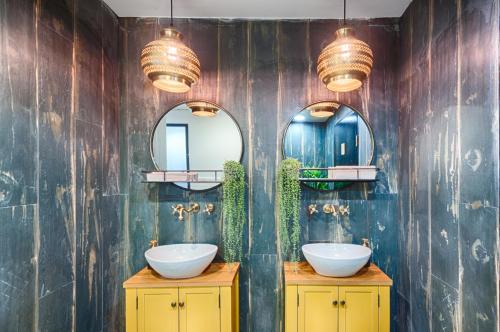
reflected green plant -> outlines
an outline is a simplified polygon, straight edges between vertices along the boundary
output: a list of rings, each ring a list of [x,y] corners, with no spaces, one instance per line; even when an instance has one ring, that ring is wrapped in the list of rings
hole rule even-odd
[[[318,178],[327,178],[328,176],[327,172],[326,171],[318,170],[304,170],[303,173],[304,178],[310,178],[314,179]],[[330,188],[329,183],[325,182],[308,182],[307,185],[312,188],[314,189],[325,190],[329,190]]]

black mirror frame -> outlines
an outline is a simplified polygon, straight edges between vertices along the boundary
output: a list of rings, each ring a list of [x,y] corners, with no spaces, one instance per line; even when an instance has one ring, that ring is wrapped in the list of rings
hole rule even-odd
[[[286,127],[283,131],[281,143],[281,150],[283,159],[287,158],[285,151],[285,139],[289,128],[294,119],[294,117],[302,112],[308,108],[316,104],[326,102],[333,102],[345,106],[349,108],[358,114],[363,120],[367,126],[370,133],[372,144],[370,156],[370,161],[367,166],[371,165],[373,162],[376,142],[374,136],[373,129],[368,121],[364,115],[354,107],[348,104],[337,101],[327,100],[322,100],[311,103],[304,107],[297,113],[295,113],[287,123]],[[331,192],[346,188],[351,186],[356,182],[348,181],[342,181],[348,183],[345,187],[341,188],[331,189],[323,189],[313,188],[302,181],[301,185],[309,189],[321,192]]]
[[[236,120],[233,115],[224,108],[215,103],[204,100],[192,100],[188,101],[183,101],[176,104],[168,108],[158,119],[152,129],[150,133],[149,145],[150,153],[150,157],[156,170],[162,171],[157,164],[154,158],[153,147],[153,140],[155,131],[159,124],[166,115],[171,111],[181,105],[186,104],[190,102],[205,102],[217,107],[218,109],[224,111],[232,119],[238,130],[240,136],[241,144],[241,153],[238,161],[241,163],[243,159],[245,147],[244,142],[243,135],[239,124]],[[219,183],[210,188],[197,190],[195,189],[185,188],[173,182],[169,184],[186,191],[200,193],[205,192],[219,188],[223,184]]]

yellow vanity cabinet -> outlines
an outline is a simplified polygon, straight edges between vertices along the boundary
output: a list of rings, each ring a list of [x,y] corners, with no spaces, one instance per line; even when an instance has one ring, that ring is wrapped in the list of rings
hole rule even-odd
[[[217,332],[221,331],[220,325],[221,309],[219,303],[220,292],[218,287],[196,287],[191,288],[179,288],[179,320],[180,332],[193,332],[198,331]]]
[[[371,332],[384,331],[379,329],[379,313],[381,309],[378,304],[379,288],[378,286],[339,286],[339,331],[347,332],[356,331],[362,331]],[[387,313],[389,313],[389,308],[387,308]]]
[[[298,331],[319,331],[337,331],[333,327],[338,326],[338,321],[339,315],[338,308],[332,304],[338,300],[338,287],[332,286],[301,286],[297,288],[298,294]]]
[[[137,331],[159,331],[178,332],[178,309],[177,305],[178,301],[178,288],[145,288],[136,290],[136,302]]]
[[[163,278],[151,269],[145,268],[124,283],[124,287],[126,291],[126,332],[196,332],[200,331],[209,332],[239,332],[239,289],[238,264],[230,264],[214,263],[201,275],[195,278],[174,280]]]
[[[369,268],[361,270],[356,276],[345,278],[332,278],[321,276],[315,273],[311,266],[306,263],[293,264],[285,262],[285,282],[286,286],[285,301],[285,332],[388,332],[390,328],[390,303],[389,299],[392,280],[373,264]]]

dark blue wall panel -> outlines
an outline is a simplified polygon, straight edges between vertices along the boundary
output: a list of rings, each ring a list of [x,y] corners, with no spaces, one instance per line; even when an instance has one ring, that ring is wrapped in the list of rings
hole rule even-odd
[[[0,268],[0,320],[3,331],[84,331],[121,330],[123,326],[123,293],[121,287],[123,276],[123,234],[120,222],[119,141],[120,118],[119,107],[119,25],[117,16],[99,0],[85,1],[59,0],[1,0],[0,5],[0,178],[0,241],[2,248]]]
[[[499,22],[498,1],[433,1],[419,0],[413,2],[401,19],[401,47],[399,85],[400,124],[399,133],[399,189],[400,243],[398,326],[405,331],[493,331],[498,330],[498,303],[499,159],[499,109],[498,60]]]

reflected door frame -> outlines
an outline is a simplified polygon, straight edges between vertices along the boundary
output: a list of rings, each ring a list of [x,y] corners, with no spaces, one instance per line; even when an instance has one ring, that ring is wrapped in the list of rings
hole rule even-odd
[[[169,127],[183,127],[185,130],[185,139],[186,145],[185,143],[186,151],[186,168],[187,172],[190,168],[189,155],[189,124],[185,123],[167,123],[166,126],[166,130]],[[187,188],[185,189],[190,189],[191,186],[190,183],[187,183]],[[182,171],[180,170],[172,170],[175,171]],[[167,131],[168,134],[168,129]],[[168,172],[168,167],[167,170]]]

